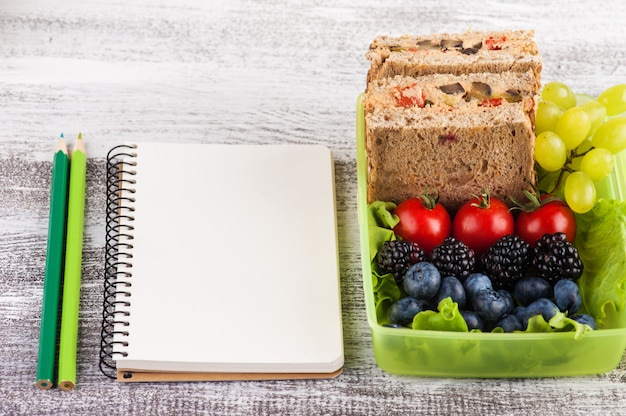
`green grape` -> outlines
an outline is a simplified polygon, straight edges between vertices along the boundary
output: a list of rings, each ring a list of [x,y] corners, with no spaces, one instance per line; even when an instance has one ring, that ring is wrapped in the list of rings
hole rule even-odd
[[[590,140],[586,139],[578,146],[570,156],[572,157],[571,161],[568,163],[568,167],[573,170],[580,170],[580,164],[584,156],[589,150],[593,148]]]
[[[535,120],[535,131],[537,135],[545,131],[554,131],[557,122],[563,114],[563,110],[557,105],[549,101],[542,101],[538,103]]]
[[[590,101],[596,101],[596,99],[592,96],[588,94],[575,93],[576,101],[576,106],[580,106]]]
[[[592,145],[591,140],[585,140],[576,148],[576,152],[577,154],[581,154],[585,153],[591,149],[592,149],[593,146]]]
[[[614,163],[614,156],[609,150],[602,148],[593,148],[581,158],[579,170],[585,173],[590,177],[592,181],[597,181],[609,175],[613,169]]]
[[[557,171],[563,167],[567,158],[567,151],[563,140],[556,134],[553,132],[547,131],[538,135],[535,142],[534,155],[536,161],[544,169],[549,172]]]
[[[586,110],[590,118],[591,124],[590,131],[589,129],[588,137],[592,135],[596,130],[604,121],[606,117],[606,108],[602,104],[595,100],[591,100],[593,101],[588,101],[579,106]]]
[[[571,159],[571,160],[568,164],[568,168],[569,168],[575,171],[580,170],[580,167],[583,156],[578,156],[580,157],[575,157]]]
[[[552,81],[545,85],[543,89],[541,94],[541,98],[545,101],[549,101],[567,110],[568,109],[574,107],[576,104],[576,97],[569,87],[565,84],[561,82],[556,81]]]
[[[581,171],[570,173],[565,182],[564,191],[564,196],[567,203],[572,210],[577,213],[584,213],[592,209],[596,201],[596,190],[593,182],[587,174]]]
[[[587,111],[583,108],[579,107],[574,107],[565,111],[562,116],[557,122],[554,131],[563,141],[567,149],[570,150],[576,148],[587,136],[591,127],[591,121]]]
[[[608,114],[610,116],[622,113],[626,111],[626,84],[619,84],[608,88],[599,95],[597,100],[606,107],[607,116]]]
[[[594,147],[608,149],[613,154],[615,154],[626,148],[626,118],[613,118],[608,120],[598,127],[591,140]]]

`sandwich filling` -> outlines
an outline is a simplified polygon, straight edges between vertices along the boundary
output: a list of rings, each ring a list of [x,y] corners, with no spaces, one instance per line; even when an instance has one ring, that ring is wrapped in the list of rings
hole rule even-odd
[[[462,76],[454,76],[443,74],[437,74],[417,78],[411,77],[396,76],[392,78],[376,80],[371,83],[365,96],[364,104],[366,111],[372,111],[377,108],[391,108],[424,109],[424,111],[448,111],[460,109],[467,109],[472,110],[478,107],[495,107],[508,103],[526,102],[526,111],[534,110],[534,102],[532,98],[536,89],[536,82],[531,72],[523,74],[470,74]]]

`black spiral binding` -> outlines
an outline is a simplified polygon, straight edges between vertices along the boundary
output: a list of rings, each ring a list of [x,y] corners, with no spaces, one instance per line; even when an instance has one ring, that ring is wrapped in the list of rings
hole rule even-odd
[[[132,195],[135,191],[136,145],[120,145],[111,149],[107,156],[107,172],[106,242],[104,287],[103,316],[101,332],[100,355],[100,369],[105,376],[112,378],[117,378],[117,374],[114,356],[118,355],[126,356],[125,352],[116,351],[115,347],[117,343],[123,347],[128,346],[127,342],[119,340],[120,336],[127,336],[128,332],[119,328],[128,327],[129,312],[124,309],[130,306],[131,287],[132,249],[134,210],[134,199]]]

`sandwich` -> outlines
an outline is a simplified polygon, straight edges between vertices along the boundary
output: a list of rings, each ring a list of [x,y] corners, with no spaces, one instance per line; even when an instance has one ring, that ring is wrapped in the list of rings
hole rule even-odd
[[[368,202],[380,200],[398,203],[405,199],[436,191],[442,204],[454,212],[466,201],[486,188],[492,196],[508,201],[510,196],[521,199],[525,189],[529,189],[536,181],[534,165],[534,115],[537,103],[538,78],[533,69],[524,72],[511,71],[500,73],[471,72],[462,74],[436,73],[416,77],[401,75],[377,78],[370,81],[364,96],[366,148],[368,156]]]
[[[459,75],[469,73],[533,72],[539,86],[542,63],[532,30],[519,30],[517,31],[469,32],[462,34],[439,34],[420,36],[406,35],[398,37],[386,36],[379,36],[374,39],[366,55],[371,64],[367,76],[367,82],[397,75],[402,75],[415,77],[429,74],[442,73]]]

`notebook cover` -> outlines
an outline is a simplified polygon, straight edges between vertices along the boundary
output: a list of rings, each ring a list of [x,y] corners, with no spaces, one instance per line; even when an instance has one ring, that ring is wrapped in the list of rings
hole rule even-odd
[[[138,143],[136,149],[123,151],[138,166],[127,168],[136,184],[132,193],[112,191],[113,199],[121,197],[125,205],[132,199],[132,240],[121,241],[132,247],[131,289],[118,290],[114,311],[131,313],[127,324],[113,323],[113,358],[120,369],[133,368],[133,380],[144,377],[186,379],[214,379],[303,378],[336,376],[343,366],[343,355],[332,154],[328,148],[316,145],[218,145]],[[117,284],[127,278],[118,269]],[[118,302],[129,302],[127,310]],[[156,377],[154,372],[171,374]]]

